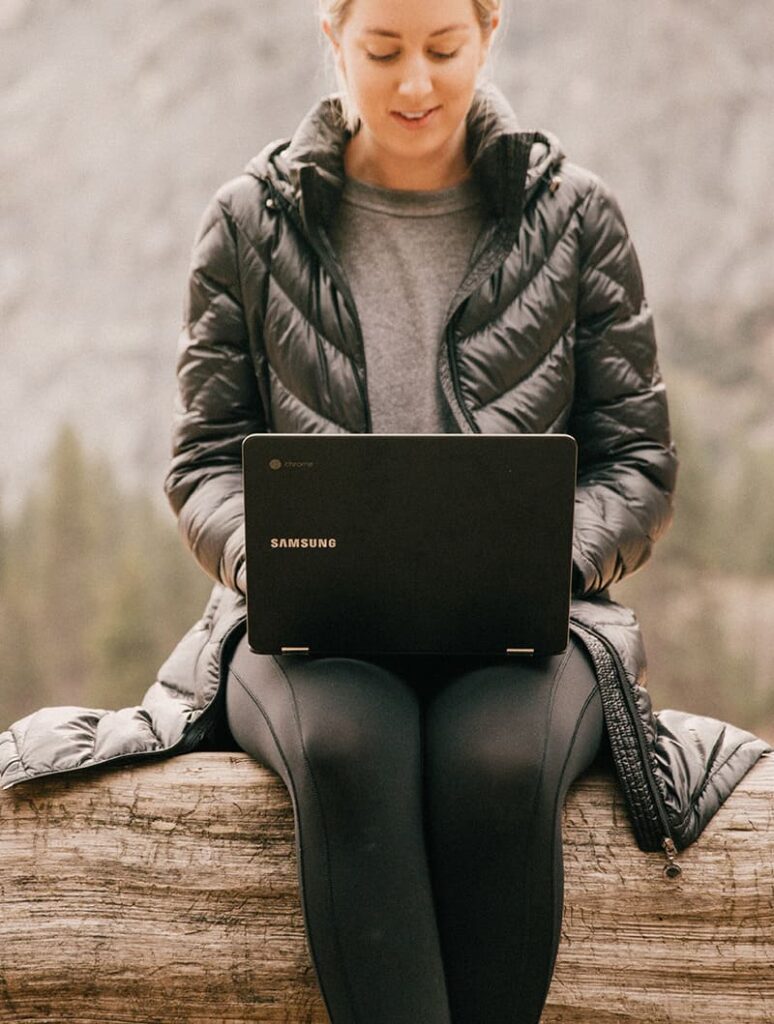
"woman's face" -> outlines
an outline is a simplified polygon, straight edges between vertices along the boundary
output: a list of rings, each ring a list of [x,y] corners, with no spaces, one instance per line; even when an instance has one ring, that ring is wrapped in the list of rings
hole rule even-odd
[[[322,26],[334,46],[337,61],[362,122],[360,144],[366,143],[376,159],[380,156],[389,163],[407,159],[411,164],[439,157],[448,166],[453,153],[458,154],[464,149],[465,119],[473,97],[479,71],[486,59],[491,32],[484,38],[472,0],[352,0],[339,40],[334,38],[328,21]],[[401,116],[412,113],[425,115],[418,120]],[[497,14],[492,14],[492,29],[498,24]]]

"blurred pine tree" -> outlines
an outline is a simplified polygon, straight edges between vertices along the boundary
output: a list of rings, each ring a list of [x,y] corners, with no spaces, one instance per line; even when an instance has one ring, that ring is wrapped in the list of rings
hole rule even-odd
[[[38,490],[30,493],[13,523],[2,522],[0,536],[0,721],[2,726],[41,706],[76,704],[84,706],[119,707],[137,703],[179,637],[200,615],[212,584],[183,546],[171,513],[164,518],[147,495],[121,492],[106,459],[87,455],[74,429],[66,423],[57,435],[49,455],[45,479]]]

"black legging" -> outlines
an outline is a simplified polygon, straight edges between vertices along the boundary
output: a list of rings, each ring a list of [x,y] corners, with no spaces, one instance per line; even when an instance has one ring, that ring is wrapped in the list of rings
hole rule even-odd
[[[243,638],[232,657],[226,690],[227,723],[238,746],[281,775],[294,807],[299,879],[308,946],[331,1022],[340,1024],[537,1024],[546,999],[559,943],[563,901],[562,806],[567,789],[596,756],[603,734],[602,707],[591,662],[573,640],[563,655],[538,659],[420,655],[361,660],[344,657],[275,656],[253,654]]]

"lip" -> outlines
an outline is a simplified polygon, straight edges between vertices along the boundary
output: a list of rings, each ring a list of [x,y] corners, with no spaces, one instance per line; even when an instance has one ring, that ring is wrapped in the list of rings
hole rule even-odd
[[[427,114],[420,119],[409,120],[405,118],[397,111],[391,111],[390,115],[395,121],[408,130],[419,130],[428,124],[434,117],[440,108],[439,105],[430,109]]]

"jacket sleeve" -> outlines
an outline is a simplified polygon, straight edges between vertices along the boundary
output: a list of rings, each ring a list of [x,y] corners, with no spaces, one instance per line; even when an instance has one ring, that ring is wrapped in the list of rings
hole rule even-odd
[[[249,346],[240,286],[235,225],[228,212],[227,201],[219,192],[213,197],[200,222],[194,243],[177,356],[178,389],[173,419],[172,458],[164,482],[164,491],[177,517],[181,534],[200,566],[212,579],[244,594],[244,564],[245,556],[241,444],[246,434],[266,431],[266,421]]]
[[[670,525],[678,458],[671,440],[666,394],[658,366],[652,314],[645,297],[639,262],[618,203],[605,183],[596,176],[584,205],[576,325],[575,394],[569,429],[579,443],[573,554],[573,591],[579,596],[590,596],[639,568],[650,556],[653,543]]]

